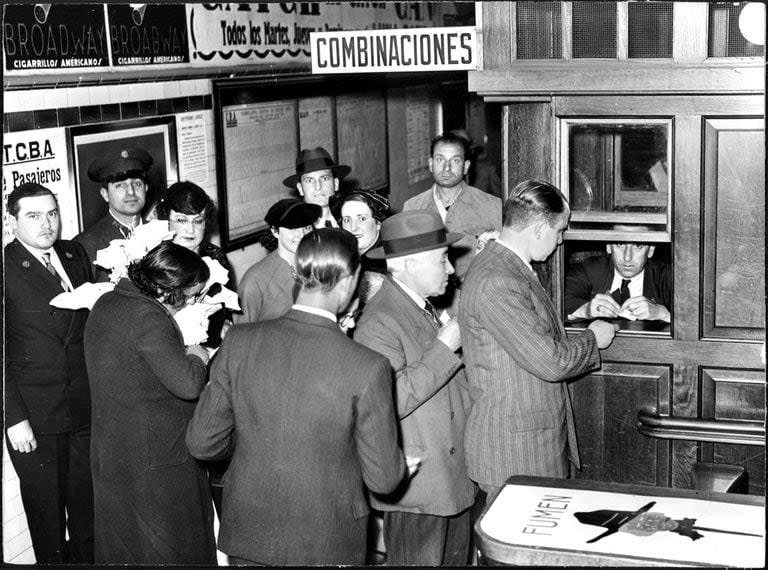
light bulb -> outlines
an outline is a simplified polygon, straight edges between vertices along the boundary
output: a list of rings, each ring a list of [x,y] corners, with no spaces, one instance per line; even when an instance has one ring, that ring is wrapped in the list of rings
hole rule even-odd
[[[750,42],[757,45],[765,45],[765,4],[754,2],[750,2],[745,5],[740,14],[739,19],[739,29],[744,38]]]

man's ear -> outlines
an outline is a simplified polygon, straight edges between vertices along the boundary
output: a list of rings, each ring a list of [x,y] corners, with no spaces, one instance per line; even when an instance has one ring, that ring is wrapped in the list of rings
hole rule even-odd
[[[304,192],[301,184],[300,182],[296,184],[298,192],[301,197],[304,197]]]
[[[108,203],[109,202],[109,198],[108,191],[106,187],[101,187],[100,189],[100,193],[104,201]]]
[[[612,254],[612,245],[610,244],[606,244],[606,250],[608,254]]]
[[[270,227],[270,230],[273,235],[275,238],[279,238],[279,229],[273,228],[275,227]]]
[[[428,168],[430,172],[430,173],[434,173],[433,166],[434,162],[432,157],[431,156],[428,160]]]
[[[339,178],[334,177],[334,193],[338,192],[340,183]]]
[[[655,252],[655,246],[650,246],[648,252],[648,258],[654,257],[653,256]]]
[[[548,222],[545,220],[540,220],[534,224],[534,235],[537,240],[540,239],[544,231],[548,225]]]
[[[466,175],[471,165],[471,161],[467,159],[464,162],[463,174]]]
[[[14,235],[18,226],[18,221],[16,216],[10,215],[8,217],[10,229]]]

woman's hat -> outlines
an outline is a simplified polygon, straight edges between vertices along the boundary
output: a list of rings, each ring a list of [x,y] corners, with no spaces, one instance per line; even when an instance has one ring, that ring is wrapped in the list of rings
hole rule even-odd
[[[451,245],[463,237],[462,233],[447,232],[445,227],[438,213],[431,210],[407,210],[385,219],[381,224],[381,234],[382,245],[367,252],[366,256],[372,259],[387,259],[426,251]]]
[[[319,219],[322,214],[322,208],[314,204],[308,204],[299,199],[291,198],[286,198],[278,201],[270,207],[265,217],[265,222],[271,227],[294,229],[313,225]]]
[[[313,149],[303,149],[299,151],[296,160],[296,174],[287,177],[283,182],[287,187],[294,188],[300,182],[301,176],[309,172],[320,170],[330,169],[335,177],[341,179],[348,175],[351,171],[351,167],[337,164],[326,150],[320,146]]]

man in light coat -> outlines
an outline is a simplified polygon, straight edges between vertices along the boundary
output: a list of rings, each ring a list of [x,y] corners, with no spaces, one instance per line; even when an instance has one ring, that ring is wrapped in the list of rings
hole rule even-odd
[[[558,189],[548,183],[529,180],[518,185],[504,205],[504,222],[500,237],[477,256],[470,267],[459,304],[459,318],[464,344],[464,353],[473,404],[466,430],[467,465],[470,477],[490,496],[494,495],[511,475],[532,475],[567,478],[569,459],[578,469],[579,460],[568,381],[599,367],[601,362],[598,350],[609,346],[615,334],[614,326],[603,321],[593,321],[587,330],[576,336],[566,337],[561,318],[533,270],[530,262],[545,262],[561,242],[570,214],[568,203]]]
[[[458,297],[454,288],[460,288],[467,270],[474,256],[485,246],[488,241],[497,237],[501,229],[502,203],[500,199],[466,183],[463,179],[471,165],[468,140],[453,133],[446,133],[432,140],[428,167],[435,182],[431,188],[407,200],[403,206],[403,211],[415,209],[427,209],[439,214],[447,230],[461,234],[461,239],[450,249],[451,260],[455,267],[455,274],[444,298],[437,301],[441,304],[456,307]]]
[[[467,565],[471,532],[469,510],[473,503],[476,489],[466,472],[463,441],[466,417],[470,404],[463,363],[457,353],[462,343],[456,319],[443,322],[428,299],[444,292],[453,267],[448,259],[448,246],[460,239],[460,234],[447,233],[436,211],[412,210],[387,218],[381,225],[382,246],[367,253],[374,259],[386,258],[389,274],[380,289],[367,304],[355,332],[355,340],[388,357],[395,377],[395,394],[402,446],[406,456],[416,456],[422,459],[421,470],[389,496],[372,496],[371,505],[384,512],[384,536],[388,565]]]

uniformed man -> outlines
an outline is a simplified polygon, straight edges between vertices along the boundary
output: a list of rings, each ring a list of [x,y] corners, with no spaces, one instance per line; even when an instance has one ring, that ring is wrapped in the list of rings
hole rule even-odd
[[[153,162],[149,153],[141,148],[124,148],[116,155],[109,154],[98,158],[92,162],[87,171],[89,179],[101,184],[100,193],[105,202],[109,205],[108,212],[104,217],[78,235],[74,239],[82,244],[91,260],[95,261],[97,251],[107,247],[112,240],[128,238],[135,227],[142,223],[141,213],[145,204],[148,187],[147,173]],[[95,266],[96,281],[105,282],[109,280],[109,272],[105,269]]]

